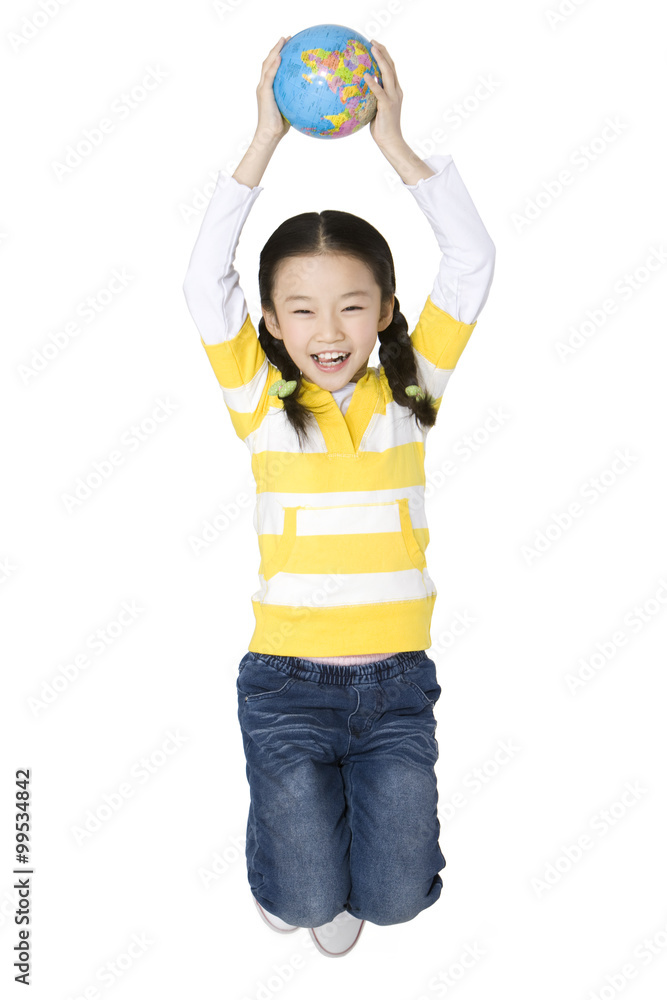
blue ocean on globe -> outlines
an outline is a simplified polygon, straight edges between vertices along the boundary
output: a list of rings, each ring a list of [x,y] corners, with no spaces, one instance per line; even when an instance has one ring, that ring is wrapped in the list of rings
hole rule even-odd
[[[273,88],[277,106],[290,125],[300,132],[318,138],[337,138],[352,134],[370,122],[376,114],[377,100],[362,75],[368,71],[381,84],[381,75],[377,64],[370,51],[370,41],[353,29],[338,24],[322,24],[304,29],[291,37],[281,48],[281,62],[275,77]]]

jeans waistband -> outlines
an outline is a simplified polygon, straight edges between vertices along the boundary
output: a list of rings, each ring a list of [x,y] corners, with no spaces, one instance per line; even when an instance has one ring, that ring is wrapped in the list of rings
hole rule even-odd
[[[281,656],[248,651],[242,658],[240,667],[251,660],[261,661],[286,675],[324,684],[345,685],[371,683],[396,676],[427,658],[425,650],[401,652],[385,659],[368,663],[347,665],[317,663],[306,658],[291,656]]]

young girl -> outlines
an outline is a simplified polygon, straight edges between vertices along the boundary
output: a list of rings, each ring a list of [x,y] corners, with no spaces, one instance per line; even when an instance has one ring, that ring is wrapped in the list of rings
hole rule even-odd
[[[257,486],[255,521],[260,547],[259,590],[251,596],[257,626],[237,672],[238,711],[250,790],[246,853],[249,886],[260,914],[274,929],[286,932],[306,926],[321,953],[339,957],[354,947],[365,921],[386,925],[410,920],[440,897],[445,859],[440,849],[435,766],[438,755],[433,708],[440,695],[435,664],[425,653],[436,590],[426,568],[425,552],[429,538],[424,509],[424,449],[449,379],[484,306],[494,274],[495,248],[449,155],[433,155],[423,162],[404,141],[400,127],[401,89],[385,46],[372,45],[383,83],[364,75],[378,102],[369,133],[428,219],[443,254],[435,282],[411,337],[398,304],[391,251],[381,234],[365,220],[341,211],[308,212],[288,219],[270,236],[260,255],[259,281],[262,316],[255,331],[233,263],[242,226],[263,187],[258,184],[275,149],[290,127],[275,105],[272,86],[285,39],[281,38],[264,61],[257,91],[259,111],[256,135],[232,177],[220,172],[195,245],[184,284],[185,297],[239,437],[248,445]],[[368,367],[369,357],[379,337],[379,367]]]

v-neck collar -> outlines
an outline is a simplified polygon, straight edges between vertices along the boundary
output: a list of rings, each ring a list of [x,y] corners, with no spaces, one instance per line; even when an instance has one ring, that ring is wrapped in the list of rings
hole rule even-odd
[[[368,368],[365,374],[357,381],[345,415],[330,392],[302,376],[301,396],[304,404],[313,410],[329,453],[357,455],[364,434],[376,409],[380,393],[380,378],[374,369]]]

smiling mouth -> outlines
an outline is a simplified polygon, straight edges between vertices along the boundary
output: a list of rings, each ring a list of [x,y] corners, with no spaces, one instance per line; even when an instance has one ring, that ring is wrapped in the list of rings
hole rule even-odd
[[[342,368],[350,356],[351,351],[347,353],[341,352],[337,353],[329,352],[324,352],[319,355],[315,354],[311,356],[319,369],[323,371],[336,371]]]

